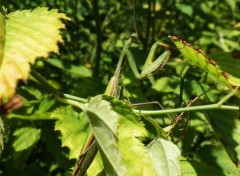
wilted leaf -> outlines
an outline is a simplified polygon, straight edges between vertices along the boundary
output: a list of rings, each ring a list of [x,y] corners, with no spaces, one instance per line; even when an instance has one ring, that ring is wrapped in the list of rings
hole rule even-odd
[[[216,61],[206,55],[202,50],[193,48],[187,41],[183,41],[183,40],[175,36],[169,36],[182,54],[184,58],[185,59],[191,64],[196,66],[213,75],[222,83],[226,85],[229,89],[232,89],[236,87],[240,86],[240,78],[235,77],[228,72],[220,68]],[[240,96],[240,92],[239,91],[238,96]]]
[[[37,8],[32,11],[28,10],[18,11],[8,14],[6,20],[6,29],[5,42],[4,55],[1,67],[0,68],[0,98],[10,98],[15,92],[17,81],[21,79],[24,80],[27,80],[30,68],[30,64],[34,64],[36,57],[47,57],[49,52],[58,52],[57,42],[62,42],[61,35],[59,29],[64,28],[64,24],[59,20],[60,18],[65,19],[69,19],[62,13],[58,13],[57,10],[50,10],[49,12],[47,8]]]

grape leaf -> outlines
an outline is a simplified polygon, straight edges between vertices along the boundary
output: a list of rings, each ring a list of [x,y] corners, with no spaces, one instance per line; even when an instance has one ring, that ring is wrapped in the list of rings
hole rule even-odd
[[[53,10],[49,10],[43,7],[44,8],[37,8],[33,10],[26,10],[13,12],[6,15],[6,20],[5,47],[0,48],[3,53],[3,57],[2,62],[0,69],[0,98],[10,98],[15,92],[18,80],[26,80],[28,77],[30,68],[30,64],[34,64],[36,57],[47,57],[50,52],[58,52],[57,42],[62,42],[61,34],[59,29],[66,27],[59,19],[63,19],[70,20],[65,14],[61,13],[54,9]],[[4,15],[1,12],[1,17]],[[5,36],[0,36],[2,39]]]

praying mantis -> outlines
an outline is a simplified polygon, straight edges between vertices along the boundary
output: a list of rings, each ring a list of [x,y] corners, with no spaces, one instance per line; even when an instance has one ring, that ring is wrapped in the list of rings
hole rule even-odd
[[[155,59],[155,54],[158,47],[162,46],[166,48],[171,48],[171,47],[159,42],[154,43],[151,48],[142,70],[139,74],[132,52],[131,54],[130,48],[133,43],[140,44],[140,42],[136,34],[132,34],[128,40],[125,43],[122,51],[115,71],[109,82],[109,83],[105,91],[105,95],[112,96],[119,99],[123,90],[122,82],[121,77],[126,61],[128,62],[132,71],[136,78],[141,79],[146,78],[146,77],[155,73],[165,65],[170,57],[171,53],[168,49]],[[133,112],[137,114],[157,115],[164,114],[172,113],[185,112],[200,110],[208,110],[217,109],[234,110],[239,111],[239,107],[233,106],[223,105],[223,101],[224,102],[236,93],[237,90],[234,90],[227,95],[223,98],[217,103],[208,105],[204,105],[192,107],[171,109],[167,110],[141,110],[133,109]],[[97,153],[98,149],[97,143],[94,137],[93,133],[91,133],[88,138],[85,144],[72,174],[74,176],[79,175],[84,175],[94,159]],[[84,110],[84,103],[88,104],[88,100],[78,97],[67,94],[62,93],[56,90],[37,74],[33,70],[32,76],[45,86],[55,97],[58,101],[70,104]],[[198,54],[204,58],[201,59],[206,59],[204,55],[200,55],[196,50],[191,51]],[[190,48],[184,47],[179,47],[186,50]]]
[[[154,43],[151,48],[144,65],[140,74],[139,72],[135,62],[134,57],[130,50],[129,49],[132,43],[138,44],[142,44],[138,38],[137,34],[132,34],[128,40],[126,41],[120,56],[114,75],[112,76],[110,81],[105,92],[105,94],[117,97],[119,96],[121,88],[121,76],[124,66],[125,62],[125,58],[127,58],[130,67],[134,75],[137,79],[143,79],[150,75],[151,75],[155,73],[165,65],[170,57],[171,54],[169,50],[167,50],[162,54],[159,56],[154,60],[155,56],[156,50],[158,47],[162,46],[166,47],[166,45],[162,43],[158,42]]]
[[[109,83],[104,94],[118,98],[119,98],[123,90],[122,85],[121,75],[124,68],[126,58],[132,71],[134,75],[137,79],[143,79],[150,75],[152,75],[158,71],[160,69],[166,64],[170,57],[171,53],[168,49],[155,59],[155,54],[158,47],[162,46],[166,47],[166,45],[162,43],[158,42],[154,43],[151,48],[141,72],[140,74],[139,72],[135,62],[134,57],[130,50],[132,43],[138,44],[142,44],[138,38],[137,34],[132,34],[129,38],[125,43],[122,51],[115,71],[109,82]],[[93,132],[90,136],[86,146],[84,147],[85,149],[80,156],[78,160],[72,175],[74,176],[79,175],[84,175],[91,162],[84,162],[86,161],[93,160],[97,152],[97,145],[94,139]]]

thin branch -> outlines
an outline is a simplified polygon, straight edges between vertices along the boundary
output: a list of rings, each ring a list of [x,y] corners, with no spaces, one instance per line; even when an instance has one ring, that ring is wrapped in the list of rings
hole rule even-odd
[[[135,109],[133,110],[135,113],[147,115],[161,115],[166,114],[183,112],[198,111],[212,110],[216,109],[223,110],[230,110],[239,111],[240,109],[240,107],[237,106],[223,105],[217,103],[215,104],[205,105],[189,107],[181,108],[172,109],[164,110],[137,110]]]
[[[96,30],[97,40],[96,57],[94,71],[94,76],[98,77],[100,64],[101,55],[102,47],[102,36],[101,27],[101,23],[99,15],[98,1],[97,0],[93,0],[93,7],[95,19],[96,25]]]
[[[45,78],[44,78],[33,69],[32,68],[31,74],[39,83],[45,87],[48,92],[54,95],[56,99],[60,101],[68,104],[72,104],[73,106],[74,102],[73,101],[77,102],[77,103],[81,102],[82,103],[86,103],[88,102],[87,99],[82,98],[72,95],[60,92],[60,91],[56,89],[45,80]]]

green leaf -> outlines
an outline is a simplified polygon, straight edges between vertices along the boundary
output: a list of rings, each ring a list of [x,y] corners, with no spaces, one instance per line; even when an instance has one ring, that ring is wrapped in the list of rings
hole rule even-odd
[[[240,61],[239,59],[235,59],[230,55],[232,54],[224,52],[218,51],[216,52],[215,52],[210,55],[217,63],[221,69],[222,70],[228,73],[229,73],[228,77],[228,81],[232,84],[235,85],[240,85],[240,70],[239,72],[240,65]]]
[[[25,120],[48,120],[59,119],[56,117],[52,117],[52,113],[47,111],[54,106],[56,102],[55,99],[54,100],[52,96],[42,96],[42,97],[37,104],[35,101],[33,104],[34,106],[32,107],[33,113],[32,110],[30,115],[24,114],[21,111],[17,113],[11,113],[7,115],[7,118],[11,119],[12,118],[17,118]],[[26,102],[27,105],[30,102]]]
[[[122,159],[125,165],[126,165],[128,176],[142,175],[155,176],[156,172],[153,166],[153,164],[148,154],[146,147],[141,143],[137,137],[145,137],[146,133],[145,128],[142,127],[144,126],[139,126],[139,123],[134,123],[136,116],[132,116],[128,114],[124,114],[126,115],[121,117],[119,121],[118,138],[118,143],[117,145],[119,150],[122,154]]]
[[[181,163],[180,161],[181,167],[181,176],[215,176],[224,176],[224,174],[215,168],[204,163],[199,162],[191,160],[181,159]]]
[[[157,175],[151,159],[148,154],[148,149],[143,145],[138,138],[145,137],[147,136],[147,132],[142,121],[140,117],[134,113],[130,107],[119,100],[112,97],[104,96],[103,95],[103,99],[109,101],[112,106],[114,111],[118,113],[119,117],[118,137],[118,141],[117,146],[122,155],[122,159],[127,169],[127,175],[131,176],[140,175],[146,175],[150,176],[153,175]]]
[[[4,136],[6,132],[5,121],[4,122],[4,118],[1,114],[0,119],[0,158],[4,148]]]
[[[240,169],[236,167],[227,154],[222,145],[218,146],[212,144],[208,144],[200,148],[197,152],[198,159],[202,162],[206,163],[209,166],[211,166],[222,172],[224,176],[239,176],[240,174]],[[221,175],[219,174],[211,174],[214,175]]]
[[[181,4],[177,3],[176,5],[177,9],[181,11],[183,13],[189,16],[192,16],[193,10],[192,6],[190,5]]]
[[[232,89],[235,87],[240,86],[240,80],[229,73],[226,73],[225,70],[221,70],[221,69],[214,60],[208,57],[202,50],[193,48],[190,44],[185,41],[184,41],[179,38],[174,36],[169,36],[182,54],[184,58],[185,59],[191,64],[196,66],[213,75],[217,78],[219,82],[223,83],[225,85],[230,89]],[[240,97],[240,92],[239,95]]]
[[[47,57],[50,52],[58,52],[57,42],[62,42],[61,35],[59,29],[64,28],[64,24],[59,20],[60,18],[70,20],[62,13],[58,13],[57,10],[50,10],[49,12],[47,8],[37,8],[32,11],[28,10],[18,11],[8,14],[6,20],[6,31],[5,42],[4,55],[1,67],[0,68],[0,98],[9,98],[15,93],[15,89],[17,85],[17,81],[20,79],[25,80],[28,78],[30,68],[30,64],[34,64],[36,57]]]
[[[239,116],[238,112],[230,111],[217,110],[215,111],[207,111],[207,118],[209,121],[213,129],[219,140],[223,145],[228,155],[236,166],[236,167],[240,168],[240,122],[238,116]]]
[[[70,150],[69,158],[71,159],[74,158],[78,158],[84,144],[88,137],[90,133],[90,129],[86,116],[82,113],[78,113],[75,111],[69,106],[65,107],[61,107],[52,112],[51,118],[58,118],[55,125],[55,130],[59,130],[61,132],[62,138],[62,146],[67,146]]]
[[[12,144],[15,151],[21,151],[26,149],[32,146],[37,143],[40,138],[41,134],[41,129],[37,129],[32,127],[25,127],[16,130],[13,135],[17,137],[16,138]]]
[[[90,166],[87,171],[87,175],[92,176],[100,176],[100,173],[103,172],[104,168],[101,157],[99,152],[98,152],[91,165]]]
[[[90,77],[92,76],[92,72],[90,71],[91,70],[82,65],[77,65],[79,66],[73,65],[64,65],[63,61],[62,61],[58,59],[54,59],[52,58],[48,60],[48,64],[49,63],[54,66],[63,70],[64,71],[69,72],[67,73],[73,74],[80,77]]]
[[[171,176],[176,175],[180,175],[181,171],[180,162],[179,157],[180,159],[180,152],[177,146],[170,141],[168,141],[162,138],[157,138],[159,139],[156,139],[148,145],[149,154],[153,162],[155,168],[157,172],[157,175]]]
[[[99,148],[101,155],[104,167],[104,172],[108,175],[125,175],[126,171],[126,169],[123,163],[121,158],[122,158],[121,154],[117,149],[117,133],[119,116],[116,112],[112,110],[111,105],[110,103],[105,100],[103,100],[101,95],[89,99],[91,100],[86,108],[86,113],[87,115],[94,134],[94,136],[99,146]]]
[[[43,113],[35,113],[31,115],[26,115],[16,114],[12,113],[7,116],[9,119],[14,118],[16,118],[24,120],[52,120],[58,117],[53,118],[52,116],[51,118],[52,113],[50,112],[45,112]]]

